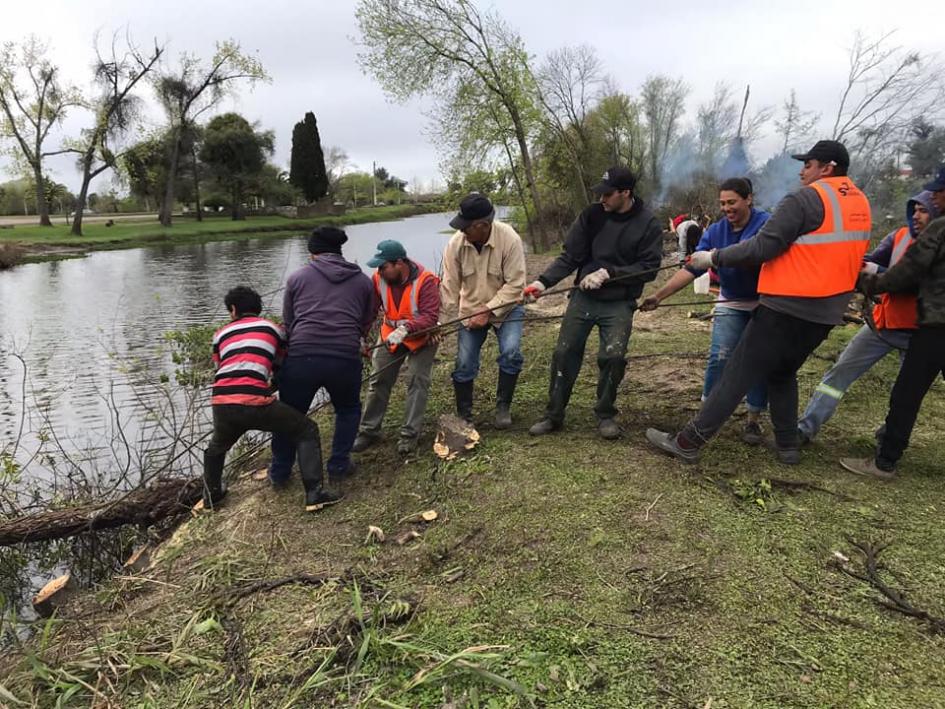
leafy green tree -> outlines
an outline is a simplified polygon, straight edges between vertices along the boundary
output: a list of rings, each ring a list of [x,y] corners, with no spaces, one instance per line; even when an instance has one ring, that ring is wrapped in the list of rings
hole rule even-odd
[[[50,226],[44,162],[46,157],[61,154],[67,150],[47,150],[45,145],[51,129],[61,123],[68,110],[82,105],[82,96],[76,88],[62,83],[59,69],[47,57],[47,46],[31,35],[19,45],[12,42],[5,43],[0,50],[0,136],[12,139],[14,157],[29,166],[35,188],[40,226]]]
[[[493,142],[490,152],[500,149],[508,159],[511,167],[519,167],[536,213],[540,214],[541,196],[538,191],[529,143],[537,124],[530,116],[536,115],[537,94],[527,52],[520,36],[494,13],[480,13],[471,0],[359,0],[356,13],[365,50],[359,57],[363,67],[374,76],[388,94],[401,101],[415,95],[433,95],[439,99],[439,107],[467,108],[462,114],[452,113],[451,121],[469,134],[483,127],[494,134],[498,128],[500,140]],[[547,247],[547,236],[540,221],[532,225],[541,247]]]
[[[120,55],[113,40],[110,56],[103,56],[96,48],[96,62],[94,68],[94,79],[99,94],[87,107],[92,111],[94,118],[92,127],[82,131],[81,137],[71,149],[78,154],[78,162],[82,175],[82,183],[77,197],[71,232],[74,236],[81,236],[84,209],[90,185],[93,179],[105,171],[116,166],[119,158],[114,143],[129,131],[135,120],[138,101],[132,92],[140,81],[153,70],[165,50],[156,44],[148,55],[141,54],[129,39],[127,50]]]
[[[274,147],[274,136],[271,131],[259,132],[243,117],[235,113],[226,113],[211,119],[205,128],[204,137],[199,156],[218,185],[231,196],[231,215],[234,220],[243,219],[241,207],[247,193],[254,188],[266,165],[266,157],[272,154]]]
[[[945,128],[935,125],[924,118],[919,116],[913,123],[911,130],[912,139],[908,147],[908,163],[912,169],[914,176],[926,178],[934,174],[945,161]]]
[[[175,203],[178,171],[181,157],[186,151],[185,143],[186,135],[200,116],[215,107],[228,93],[233,92],[238,81],[247,81],[252,87],[256,82],[269,80],[261,63],[256,58],[243,53],[238,43],[230,40],[217,43],[215,53],[209,64],[205,64],[197,57],[185,54],[181,57],[179,66],[174,72],[160,75],[155,82],[157,95],[168,117],[169,152],[167,162],[165,187],[160,212],[160,220],[163,226],[172,226],[172,211]]]
[[[292,135],[292,143],[290,163],[289,182],[300,190],[308,203],[316,202],[327,194],[329,185],[324,156],[316,119],[312,112],[306,112],[303,121],[295,124]]]
[[[354,207],[371,203],[374,179],[370,173],[354,171],[344,174],[338,180],[334,195],[335,200]]]

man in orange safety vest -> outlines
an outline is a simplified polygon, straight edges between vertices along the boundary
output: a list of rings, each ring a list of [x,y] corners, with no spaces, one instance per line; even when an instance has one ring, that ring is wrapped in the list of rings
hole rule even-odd
[[[804,163],[800,173],[801,189],[785,197],[756,237],[722,249],[693,253],[691,263],[695,268],[761,266],[758,285],[759,303],[719,382],[703,404],[698,414],[676,435],[649,428],[645,437],[657,448],[689,463],[697,462],[701,448],[715,435],[753,386],[764,381],[768,388],[770,416],[775,437],[771,445],[781,463],[794,465],[800,461],[797,421],[798,396],[796,372],[842,317],[852,296],[868,245],[872,226],[869,201],[847,175],[850,160],[845,146],[834,140],[821,140],[805,153],[791,156]]]
[[[396,450],[403,455],[408,455],[416,449],[427,404],[432,368],[437,348],[428,331],[436,326],[440,309],[439,280],[435,274],[408,258],[404,246],[393,239],[378,243],[376,255],[366,264],[377,269],[373,276],[374,287],[383,309],[379,343],[373,352],[371,382],[358,434],[353,447],[353,452],[362,452],[381,439],[381,424],[388,406],[390,395],[402,365],[406,361],[408,373],[405,418]]]

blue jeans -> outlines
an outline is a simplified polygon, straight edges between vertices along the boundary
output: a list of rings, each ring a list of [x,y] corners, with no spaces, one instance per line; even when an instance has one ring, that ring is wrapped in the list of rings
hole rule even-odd
[[[520,348],[524,325],[523,319],[525,311],[523,306],[516,306],[507,315],[504,321],[498,324],[476,329],[461,328],[458,333],[458,348],[455,366],[452,377],[455,382],[462,383],[473,381],[480,370],[480,352],[490,329],[494,329],[498,340],[499,354],[497,361],[500,372],[516,376],[522,369],[524,359]]]
[[[707,399],[712,389],[719,380],[727,362],[751,319],[753,312],[720,306],[716,306],[713,320],[710,350],[704,378],[703,400]],[[761,412],[767,407],[767,388],[765,382],[760,382],[749,390],[746,396],[748,410],[752,412]]]
[[[913,331],[909,330],[883,330],[881,334],[888,343],[884,341],[865,324],[850,341],[839,357],[837,361],[826,373],[809,401],[803,416],[797,424],[801,433],[811,439],[815,437],[821,428],[833,415],[847,389],[876,363],[895,348],[907,348]],[[900,363],[905,353],[900,350]]]
[[[360,392],[362,369],[362,359],[325,356],[293,357],[289,355],[279,372],[279,396],[281,401],[304,413],[308,410],[318,390],[324,387],[328,394],[335,413],[335,428],[332,443],[332,451],[326,467],[330,474],[342,474],[349,469],[351,448],[356,437],[361,414]],[[292,439],[283,435],[274,434],[271,443],[272,459],[269,471],[270,481],[281,482],[288,479],[295,459],[296,447]]]

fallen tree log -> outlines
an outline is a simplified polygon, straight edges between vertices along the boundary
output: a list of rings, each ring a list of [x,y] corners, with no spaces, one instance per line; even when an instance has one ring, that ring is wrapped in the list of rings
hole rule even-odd
[[[187,512],[202,497],[203,485],[202,478],[187,479],[160,479],[147,487],[132,491],[113,501],[51,510],[0,521],[0,547],[26,542],[45,541],[69,537],[83,532],[114,528],[128,524],[149,526],[170,516]]]

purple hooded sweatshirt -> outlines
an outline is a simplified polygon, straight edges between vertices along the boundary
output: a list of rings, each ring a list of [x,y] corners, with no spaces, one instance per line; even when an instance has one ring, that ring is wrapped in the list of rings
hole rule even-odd
[[[346,261],[340,254],[324,253],[290,275],[287,281],[283,304],[283,319],[288,338],[288,357],[321,355],[357,359],[360,355],[361,338],[367,335],[380,307],[372,281],[356,264]]]

